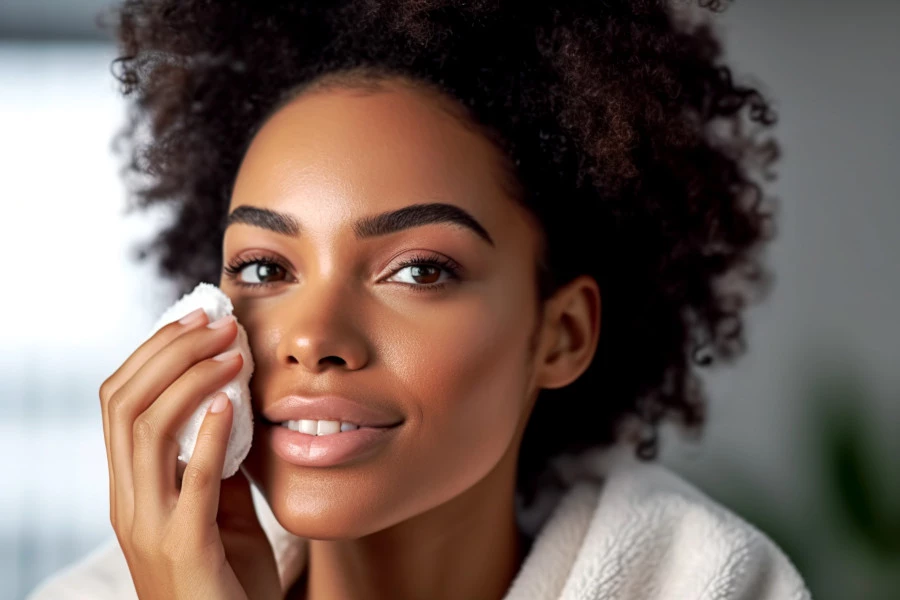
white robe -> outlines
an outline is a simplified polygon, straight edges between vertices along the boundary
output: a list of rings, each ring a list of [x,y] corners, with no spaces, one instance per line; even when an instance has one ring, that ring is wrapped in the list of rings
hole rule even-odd
[[[562,492],[542,494],[529,511],[518,510],[519,525],[535,540],[503,600],[810,600],[810,594],[792,563],[767,536],[661,465],[634,459],[632,448],[620,447],[604,451],[591,451],[577,457],[559,457],[554,466],[565,485]],[[125,559],[115,537],[93,552],[44,581],[25,600],[132,600],[137,598]],[[263,527],[272,542],[283,584],[294,581],[305,566],[307,551],[306,541],[287,532],[276,520],[258,490],[253,487],[254,501]]]

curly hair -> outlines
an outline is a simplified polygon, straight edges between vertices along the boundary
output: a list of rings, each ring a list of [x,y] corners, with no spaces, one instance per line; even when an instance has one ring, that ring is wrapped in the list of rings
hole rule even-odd
[[[353,0],[332,3],[171,0],[127,0],[113,11],[120,53],[111,66],[125,96],[132,98],[126,124],[114,139],[114,148],[128,157],[121,171],[129,187],[129,210],[163,204],[172,207],[175,219],[135,253],[138,261],[155,254],[159,271],[183,294],[200,281],[218,281],[225,219],[236,171],[254,133],[277,108],[308,87],[332,85],[374,92],[387,78],[399,78],[454,100],[463,124],[477,128],[500,150],[511,193],[542,225],[542,247],[535,263],[539,307],[561,285],[584,273],[595,278],[603,296],[603,328],[594,359],[582,376],[563,388],[542,390],[522,440],[517,489],[530,502],[554,457],[631,438],[639,458],[649,460],[657,456],[659,426],[670,419],[690,434],[705,422],[705,393],[694,367],[732,359],[745,350],[741,313],[751,298],[764,296],[773,278],[758,259],[765,242],[774,236],[772,204],[761,188],[781,150],[774,138],[759,138],[777,119],[758,88],[734,83],[730,67],[720,64],[721,43],[708,21],[664,1],[632,0],[525,2],[422,0]],[[699,6],[718,13],[721,2],[700,0]]]

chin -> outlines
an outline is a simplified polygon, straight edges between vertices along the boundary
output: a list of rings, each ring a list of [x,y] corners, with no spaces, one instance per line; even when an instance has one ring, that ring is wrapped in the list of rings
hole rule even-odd
[[[401,519],[391,519],[392,514],[379,517],[378,504],[390,506],[394,503],[365,492],[373,478],[373,474],[364,470],[344,469],[335,470],[297,467],[283,462],[277,456],[268,454],[257,448],[252,448],[242,466],[253,484],[259,489],[280,525],[294,535],[315,540],[350,540],[360,538],[390,526]],[[376,485],[374,489],[381,493],[389,492],[391,486]]]

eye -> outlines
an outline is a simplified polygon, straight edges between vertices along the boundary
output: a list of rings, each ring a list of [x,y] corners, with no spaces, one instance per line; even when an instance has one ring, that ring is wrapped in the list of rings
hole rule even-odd
[[[280,271],[284,275],[288,269],[272,256],[264,255],[260,256],[243,258],[232,262],[223,269],[227,277],[237,285],[247,287],[264,287],[280,280],[272,278]]]
[[[454,280],[459,279],[460,266],[453,260],[434,254],[417,255],[403,261],[392,273],[392,277],[402,271],[409,269],[413,283],[401,282],[418,291],[427,291],[445,287],[448,280]],[[442,270],[449,275],[445,281],[438,282]]]

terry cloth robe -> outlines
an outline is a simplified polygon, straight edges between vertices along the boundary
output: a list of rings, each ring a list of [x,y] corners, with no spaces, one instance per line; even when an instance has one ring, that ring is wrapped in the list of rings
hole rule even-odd
[[[553,467],[563,484],[556,492],[544,491],[527,510],[517,507],[520,528],[534,540],[503,600],[810,600],[810,594],[792,563],[768,537],[665,467],[635,458],[631,447],[623,446],[557,458]],[[115,537],[88,555],[42,582],[25,600],[132,600],[137,598],[124,556]],[[257,513],[273,545],[284,589],[302,573],[307,556],[307,541],[282,529],[258,490],[252,486]]]

